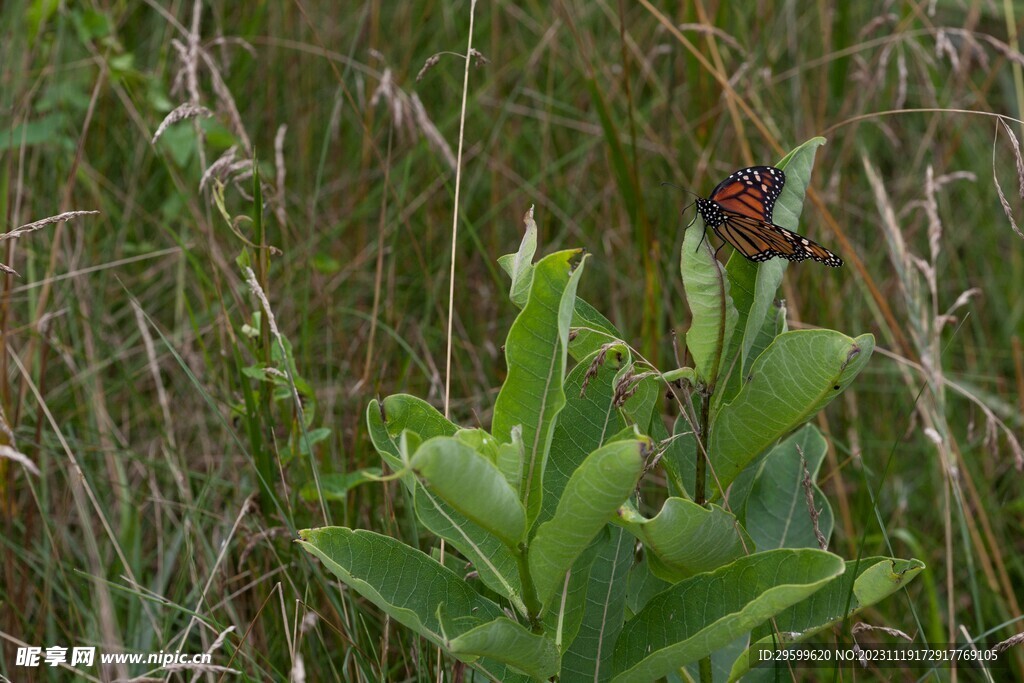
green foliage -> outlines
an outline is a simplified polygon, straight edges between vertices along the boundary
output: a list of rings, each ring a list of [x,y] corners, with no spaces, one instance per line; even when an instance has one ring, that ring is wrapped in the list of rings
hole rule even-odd
[[[7,241],[7,263],[22,275],[4,279],[0,344],[6,368],[0,441],[28,455],[39,475],[0,455],[6,581],[0,592],[7,633],[0,678],[47,680],[193,676],[144,666],[22,669],[14,666],[14,640],[40,646],[94,642],[125,651],[207,651],[246,680],[377,681],[456,677],[450,657],[379,611],[291,540],[299,528],[328,525],[375,529],[427,550],[522,624],[517,559],[506,546],[413,477],[381,484],[365,406],[373,396],[384,431],[404,421],[398,391],[438,405],[450,379],[452,427],[491,429],[495,394],[506,378],[502,343],[530,288],[525,277],[514,307],[501,294],[509,285],[491,259],[519,243],[511,219],[537,203],[543,254],[582,245],[590,254],[570,325],[565,405],[555,425],[535,529],[553,515],[565,483],[590,452],[639,428],[657,447],[632,508],[646,521],[694,495],[695,421],[660,381],[628,378],[640,356],[675,380],[684,407],[698,381],[682,340],[691,320],[678,274],[685,199],[663,181],[703,194],[738,166],[778,159],[785,142],[826,130],[799,230],[847,259],[842,270],[731,258],[725,268],[738,322],[713,394],[710,417],[736,397],[752,364],[788,324],[876,334],[879,350],[853,385],[813,420],[829,443],[819,478],[836,512],[833,551],[920,558],[951,572],[922,572],[905,593],[869,608],[871,622],[903,627],[912,613],[926,642],[948,642],[953,625],[999,640],[1019,631],[1024,477],[1014,476],[1009,434],[1024,428],[1018,390],[1024,257],[991,182],[996,174],[1020,224],[1014,149],[991,115],[1024,111],[1018,3],[928,3],[879,13],[874,3],[724,3],[676,5],[583,3],[477,3],[472,42],[491,61],[471,66],[464,115],[460,106],[470,3],[98,3],[10,0],[0,3],[0,213],[4,230],[73,208],[101,212]],[[658,562],[623,526],[606,526],[578,558],[542,623],[562,650],[562,678],[591,681],[605,671],[620,626],[668,585],[652,573]],[[752,459],[715,505],[734,515],[756,544],[811,543],[804,491],[791,486],[801,454],[780,444],[818,442],[801,428]],[[291,355],[286,364],[234,257],[244,243]],[[451,430],[490,458],[518,491],[521,429],[494,454],[473,433]],[[441,148],[464,143],[455,264],[451,263],[455,175]],[[477,659],[467,680],[527,680],[501,661]],[[186,101],[203,105],[213,116],[176,122],[149,143],[165,115]],[[434,434],[423,424],[421,439],[397,430],[391,473]],[[595,403],[569,416],[596,351],[620,338],[581,397]],[[452,367],[444,367],[448,276],[456,269]],[[724,679],[745,643],[712,654],[716,681]],[[292,372],[311,389],[296,401],[275,371]],[[747,508],[743,488],[767,491],[783,481],[787,489]],[[747,325],[744,287],[768,313]],[[764,517],[788,502],[792,534]],[[257,154],[263,200],[256,203],[248,166]],[[1007,675],[1024,680],[1024,650],[1017,647]],[[588,427],[595,406],[609,411],[601,429]],[[252,219],[263,208],[265,250]],[[613,392],[640,388],[619,408]],[[814,491],[826,538],[828,509]],[[249,503],[264,485],[271,505]],[[418,81],[425,58],[440,58]]]
[[[331,501],[344,501],[351,489],[360,484],[375,480],[381,473],[380,468],[366,468],[366,469],[344,474],[340,473],[331,473],[320,477],[320,491],[318,492],[315,481],[309,481],[300,489],[300,496],[307,501],[315,501],[322,498]]]
[[[854,339],[832,330],[800,330],[780,334],[754,362],[735,399],[721,408],[712,421],[710,443],[719,484],[726,488],[752,459],[779,438],[806,422],[847,387],[866,365],[874,346],[873,335],[866,334]]]
[[[503,613],[498,605],[478,594],[460,577],[425,554],[390,537],[367,531],[333,527],[315,530],[304,530],[301,535],[303,546],[323,561],[331,571],[398,621],[438,644],[499,617]]]
[[[787,262],[777,258],[755,269],[751,263],[741,264],[736,254],[725,268],[713,257],[709,246],[696,250],[703,236],[699,230],[689,230],[684,242],[681,266],[683,280],[693,319],[685,341],[695,361],[697,394],[712,397],[714,408],[710,416],[708,448],[715,478],[707,483],[719,496],[756,456],[781,437],[803,424],[843,391],[867,364],[874,347],[874,336],[867,334],[854,339],[833,330],[788,331],[771,312],[771,303]],[[787,171],[787,182],[777,203],[778,219],[784,227],[796,229],[803,196],[812,168],[815,151],[824,141],[817,137],[795,150],[778,164]]]
[[[514,547],[522,540],[526,530],[525,508],[512,487],[492,460],[486,457],[481,457],[482,453],[456,438],[439,436],[428,440],[418,447],[410,461],[410,466],[438,496],[488,532],[497,536],[510,547]]]
[[[758,547],[733,515],[716,505],[705,507],[686,499],[672,497],[667,499],[658,514],[653,519],[645,519],[634,510],[628,509],[623,512],[622,525],[645,544],[652,573],[663,580],[674,582],[693,575],[715,569],[747,554],[750,548]]]
[[[827,442],[815,426],[807,424],[769,450],[754,464],[746,468],[734,484],[730,499],[757,547],[763,549],[789,547],[813,547],[817,542],[814,523],[823,538],[830,538],[833,528],[833,514],[830,504],[816,483],[819,470],[827,452]],[[806,475],[813,499],[813,504],[818,513],[817,519],[812,521],[807,513],[806,493],[803,484]]]
[[[744,557],[717,570],[680,581],[658,595],[626,625],[615,647],[614,668],[617,673],[612,681],[650,681],[666,675],[689,663],[707,656],[786,609],[809,598],[844,570],[844,563],[836,555],[813,549],[765,551]]]
[[[520,625],[506,618],[501,617],[463,633],[449,642],[448,649],[453,655],[462,658],[468,655],[490,657],[519,669],[534,679],[545,680],[556,674],[559,668],[559,654],[557,648],[552,640],[541,635],[531,633]]]
[[[649,446],[644,440],[613,441],[596,450],[587,457],[575,471],[560,496],[557,509],[553,517],[538,528],[530,545],[529,568],[537,589],[538,597],[543,605],[547,602],[575,560],[633,492],[643,469]]]
[[[697,367],[665,373],[684,391],[715,405],[695,432],[710,434],[710,472],[733,496],[719,505],[689,499],[698,441],[677,422],[676,437],[666,433],[656,406],[666,381],[607,325],[586,311],[576,293],[584,267],[579,251],[560,251],[532,263],[537,243],[532,215],[519,252],[500,261],[512,281],[509,297],[522,308],[506,340],[508,374],[495,403],[492,430],[460,428],[422,400],[402,394],[369,403],[368,429],[379,454],[403,484],[420,525],[448,541],[472,565],[481,582],[459,578],[418,549],[370,532],[331,527],[303,532],[304,546],[348,585],[406,626],[486,676],[499,667],[534,680],[649,681],[714,658],[714,671],[745,673],[745,646],[772,633],[768,622],[783,615],[796,631],[816,632],[883,598],[922,570],[921,562],[875,559],[847,566],[841,558],[817,547],[832,534],[832,513],[815,481],[827,447],[821,434],[806,422],[855,379],[872,353],[870,334],[853,339],[830,330],[788,332],[772,312],[771,288],[780,284],[782,271],[776,263],[763,266],[768,275],[732,264],[722,268],[694,230],[684,243],[682,271],[693,320],[686,342]],[[658,454],[676,479],[692,477],[649,518],[640,512],[635,494]],[[795,188],[805,186],[816,140],[788,158]],[[570,340],[589,321],[599,320],[575,367],[567,371]],[[799,209],[799,197],[783,197],[792,217]],[[728,381],[756,353],[737,385]],[[631,538],[639,540],[643,559],[637,563]],[[728,402],[716,395],[731,388]]]
[[[403,482],[412,498],[417,518],[431,532],[450,543],[473,564],[483,583],[492,590],[508,599],[520,602],[521,587],[513,553],[499,538],[487,532],[453,507],[406,477]],[[415,397],[400,394],[388,397],[381,401],[372,400],[367,410],[368,430],[375,448],[387,464],[398,471],[405,467],[400,443],[403,436],[411,434],[422,440],[455,435],[459,429],[427,403]]]
[[[842,574],[832,579],[810,597],[776,614],[774,618],[778,631],[774,632],[763,624],[751,632],[751,649],[771,643],[791,643],[807,641],[828,628],[835,625],[904,588],[908,582],[924,570],[924,564],[917,560],[895,560],[888,558],[873,557],[847,562]],[[746,653],[735,660],[729,680],[736,680],[747,671],[750,660]],[[770,681],[775,679],[771,668],[755,670],[752,680]]]
[[[730,285],[724,266],[716,259],[703,231],[691,228],[687,230],[682,249],[681,269],[687,300],[692,317],[691,326],[685,337],[686,346],[693,358],[698,379],[703,383],[713,385],[719,376],[727,345],[731,340],[738,322],[738,314],[730,293]]]
[[[509,333],[505,348],[509,374],[495,403],[492,431],[499,443],[511,443],[513,429],[519,427],[524,448],[519,489],[530,524],[540,512],[544,465],[547,459],[556,419],[565,402],[563,386],[568,348],[569,327],[574,305],[576,287],[582,274],[584,256],[581,250],[568,250],[545,257],[534,267],[529,297],[521,315],[517,317]]]

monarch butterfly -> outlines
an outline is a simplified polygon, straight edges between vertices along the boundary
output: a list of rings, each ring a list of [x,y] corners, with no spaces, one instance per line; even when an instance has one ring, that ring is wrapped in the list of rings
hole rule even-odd
[[[810,239],[774,224],[772,220],[772,211],[785,183],[785,173],[780,169],[768,166],[755,166],[736,171],[720,183],[712,192],[708,199],[697,197],[695,204],[705,224],[713,229],[717,235],[751,261],[762,262],[777,256],[793,261],[801,261],[809,258],[831,267],[843,266],[842,259]]]

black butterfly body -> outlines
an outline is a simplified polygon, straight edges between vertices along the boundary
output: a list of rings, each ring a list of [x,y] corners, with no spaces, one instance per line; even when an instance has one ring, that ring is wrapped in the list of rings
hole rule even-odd
[[[801,261],[809,258],[832,267],[843,266],[842,259],[810,239],[774,224],[772,220],[772,211],[785,183],[785,173],[780,169],[768,166],[756,166],[739,170],[729,176],[715,188],[708,199],[697,198],[695,204],[705,224],[713,229],[717,235],[751,261],[762,262],[777,256],[793,261]]]

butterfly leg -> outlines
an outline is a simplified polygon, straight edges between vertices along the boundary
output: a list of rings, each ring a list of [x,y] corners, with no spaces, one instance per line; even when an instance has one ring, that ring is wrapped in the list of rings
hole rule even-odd
[[[717,261],[719,251],[726,245],[726,241],[718,231],[717,226],[714,229],[717,237],[722,240],[722,244],[714,251],[714,257]]]
[[[695,222],[697,217],[697,213],[695,212],[694,216],[688,224],[684,230],[687,229],[692,226],[694,222]],[[691,204],[684,208],[684,212],[689,209],[689,207],[693,205]]]
[[[706,239],[707,235],[706,228],[703,232],[700,242],[698,244],[697,248],[695,249],[695,253],[699,250],[705,239]]]

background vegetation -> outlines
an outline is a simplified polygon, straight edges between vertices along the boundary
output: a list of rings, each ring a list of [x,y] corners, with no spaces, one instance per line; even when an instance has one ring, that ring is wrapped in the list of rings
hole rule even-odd
[[[0,440],[28,456],[41,473],[1,458],[0,675],[24,680],[12,663],[17,645],[96,645],[103,651],[215,651],[214,663],[245,673],[241,680],[434,680],[438,657],[334,582],[293,543],[295,529],[335,522],[416,538],[411,516],[390,485],[369,484],[322,503],[300,493],[311,479],[380,465],[365,435],[364,408],[374,396],[406,391],[443,404],[450,256],[464,61],[471,12],[469,2],[73,2],[8,0],[0,8],[0,208],[6,230],[73,209],[100,211],[0,243],[0,261],[18,270],[0,288],[0,402],[9,431]],[[741,165],[770,163],[813,135],[824,135],[801,229],[848,261],[838,272],[808,262],[790,267],[784,287],[792,326],[828,326],[853,335],[873,331],[882,347],[860,380],[817,421],[832,443],[821,481],[838,514],[832,547],[845,556],[888,554],[923,559],[930,568],[905,594],[882,604],[869,621],[941,642],[998,641],[1024,630],[1024,492],[1018,436],[1023,413],[1024,245],[1008,216],[1020,217],[1024,167],[1011,139],[1024,104],[1024,57],[1016,45],[1020,21],[1011,2],[930,0],[895,2],[685,2],[667,9],[640,0],[480,3],[472,41],[483,57],[470,69],[458,218],[451,414],[460,424],[485,426],[505,369],[501,347],[515,311],[495,259],[519,245],[524,211],[535,204],[543,252],[580,245],[595,254],[580,291],[662,369],[676,367],[673,337],[689,324],[677,271],[685,197],[664,180],[704,194]],[[269,326],[235,258],[244,251],[291,346],[309,437],[304,449],[288,382],[259,365],[274,362]],[[176,123],[151,142],[163,117],[184,102],[212,113]],[[257,222],[250,169],[258,159],[265,210]],[[141,675],[145,668],[80,669],[97,679]],[[269,478],[279,506],[260,494],[258,472]],[[58,679],[70,673],[39,669],[33,675]]]

